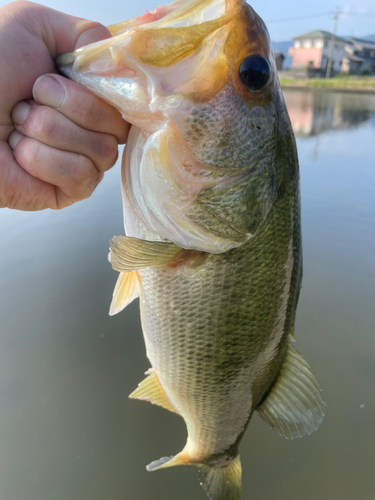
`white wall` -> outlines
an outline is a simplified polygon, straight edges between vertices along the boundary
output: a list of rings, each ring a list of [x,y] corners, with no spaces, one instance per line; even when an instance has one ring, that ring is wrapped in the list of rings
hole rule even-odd
[[[332,67],[336,72],[340,72],[341,70],[341,62],[343,58],[345,46],[345,43],[343,42],[338,41],[334,41],[333,60]],[[322,57],[326,56],[325,57],[327,62],[330,54],[331,40],[329,39],[330,40],[325,40],[328,42],[324,48],[323,47]]]

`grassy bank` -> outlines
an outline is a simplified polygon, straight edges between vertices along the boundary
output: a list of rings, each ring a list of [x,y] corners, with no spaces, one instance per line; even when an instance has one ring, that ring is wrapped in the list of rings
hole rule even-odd
[[[339,76],[329,79],[321,79],[317,78],[311,79],[288,78],[284,76],[280,78],[280,85],[285,88],[296,88],[318,90],[357,91],[375,92],[375,77],[370,77]]]

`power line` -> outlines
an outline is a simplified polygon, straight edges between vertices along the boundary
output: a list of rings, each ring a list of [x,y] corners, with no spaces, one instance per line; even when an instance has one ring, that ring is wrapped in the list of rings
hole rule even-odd
[[[297,21],[306,19],[310,19],[314,18],[323,17],[330,15],[330,13],[325,13],[323,14],[317,14],[309,16],[300,17],[294,18],[283,19],[268,21],[266,21],[265,20],[266,24],[277,23],[293,21]]]
[[[375,14],[375,12],[369,12],[359,13],[343,12],[344,15],[355,16],[374,16]]]
[[[286,22],[298,21],[307,19],[311,19],[315,18],[324,17],[332,15],[332,12],[325,12],[327,13],[318,14],[307,16],[298,17],[282,19],[266,21],[265,20],[266,24],[270,24]],[[345,16],[361,16],[370,17],[375,16],[375,12],[357,13],[343,12],[341,13]]]

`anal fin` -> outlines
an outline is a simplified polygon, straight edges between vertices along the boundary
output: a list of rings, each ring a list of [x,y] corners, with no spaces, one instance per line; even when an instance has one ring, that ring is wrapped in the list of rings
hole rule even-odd
[[[325,404],[322,398],[321,392],[321,388],[311,368],[295,348],[289,342],[287,353],[279,376],[266,399],[257,410],[261,418],[265,421],[281,435],[284,437],[292,439],[306,435],[310,435],[314,430],[317,430],[322,421],[325,414]]]
[[[162,407],[174,413],[178,413],[173,407],[167,397],[160,383],[160,382],[153,369],[151,369],[146,372],[147,377],[140,383],[136,390],[132,392],[128,398],[148,401],[154,404]]]
[[[110,308],[109,315],[114,315],[120,312],[135,299],[139,297],[139,276],[137,270],[132,272],[122,273],[121,272],[117,280],[113,294],[113,297]]]
[[[191,463],[187,454],[183,451],[174,456],[168,457],[163,457],[158,460],[152,462],[146,466],[147,471],[154,471],[165,468],[184,465],[196,465]]]

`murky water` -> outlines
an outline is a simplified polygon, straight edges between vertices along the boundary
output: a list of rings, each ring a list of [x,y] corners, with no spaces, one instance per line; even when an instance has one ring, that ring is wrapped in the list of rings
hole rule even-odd
[[[123,233],[119,173],[118,167],[109,173],[92,198],[60,212],[26,213],[3,210],[0,215],[0,500],[135,500],[204,499],[205,495],[198,485],[195,468],[178,468],[152,473],[145,472],[145,465],[154,459],[174,454],[183,448],[186,435],[183,422],[179,417],[147,403],[127,400],[127,396],[141,380],[149,365],[145,356],[137,303],[133,303],[126,311],[112,318],[107,315],[116,275],[107,262],[108,240],[114,235]],[[328,408],[326,417],[319,431],[306,438],[290,442],[281,438],[255,415],[240,446],[243,467],[244,499],[265,500],[374,500],[375,493],[375,267],[375,96],[336,94],[318,94],[288,91],[286,98],[297,136],[301,167],[304,253],[304,278],[296,325],[296,345],[314,369],[323,387]]]

